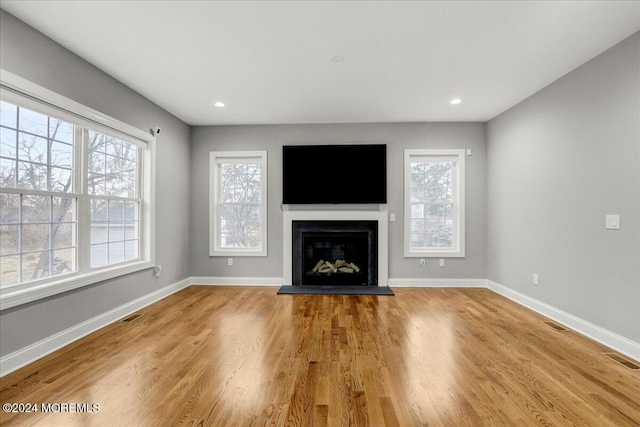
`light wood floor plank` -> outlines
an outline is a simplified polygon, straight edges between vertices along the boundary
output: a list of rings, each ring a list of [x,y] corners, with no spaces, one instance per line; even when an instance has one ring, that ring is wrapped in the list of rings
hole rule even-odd
[[[130,323],[116,322],[0,380],[0,403],[98,403],[101,410],[95,413],[0,413],[2,426],[359,426],[640,426],[640,371],[632,371],[601,354],[611,350],[572,331],[558,332],[541,322],[546,319],[486,289],[396,288],[396,297],[296,295],[276,295],[276,288],[192,286],[140,311],[141,316]]]

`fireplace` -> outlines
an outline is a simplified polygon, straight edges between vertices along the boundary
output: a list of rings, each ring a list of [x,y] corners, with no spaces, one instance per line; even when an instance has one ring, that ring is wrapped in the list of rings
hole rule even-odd
[[[378,221],[331,221],[316,220],[312,221],[292,221],[292,276],[294,285],[337,286],[378,286],[377,274],[378,270]]]
[[[369,211],[340,209],[319,211],[307,210],[290,210],[286,208],[283,214],[283,255],[284,271],[283,284],[288,285],[313,285],[322,286],[326,285],[367,286],[388,286],[388,211]],[[320,266],[314,271],[320,260],[327,262]]]

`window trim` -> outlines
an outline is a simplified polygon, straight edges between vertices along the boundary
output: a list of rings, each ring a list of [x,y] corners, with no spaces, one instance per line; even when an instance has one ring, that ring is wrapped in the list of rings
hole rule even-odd
[[[210,154],[209,185],[210,183],[209,200],[209,256],[267,256],[267,231],[268,227],[267,216],[267,184],[268,180],[267,169],[267,151],[212,151]],[[227,248],[223,249],[219,248],[217,237],[219,233],[218,185],[219,175],[218,159],[222,158],[258,158],[261,165],[261,231],[261,248],[253,250],[244,248],[234,249]]]
[[[404,257],[411,257],[438,258],[455,257],[461,258],[465,256],[465,160],[466,154],[464,149],[404,149]],[[453,249],[431,248],[411,248],[411,197],[410,193],[411,183],[411,160],[416,157],[432,157],[457,157],[454,180],[455,188],[454,205],[458,207],[454,211],[454,245]]]
[[[8,287],[0,290],[0,311],[13,307],[107,280],[154,267],[155,263],[155,167],[156,155],[155,150],[156,138],[148,133],[90,108],[5,70],[0,68],[0,89],[3,100],[15,100],[28,108],[32,106],[43,112],[71,121],[75,124],[127,140],[142,147],[141,174],[143,185],[141,196],[142,200],[140,218],[142,224],[140,240],[140,259],[98,269],[72,273],[59,278],[45,278]],[[82,236],[78,236],[78,254],[82,249]],[[78,212],[78,224],[86,218],[80,218],[88,212]],[[84,150],[75,150],[77,155]],[[76,186],[74,194],[79,192]]]

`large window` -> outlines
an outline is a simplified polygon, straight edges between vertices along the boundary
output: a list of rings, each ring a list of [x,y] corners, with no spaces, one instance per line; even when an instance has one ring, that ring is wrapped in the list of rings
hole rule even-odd
[[[75,128],[73,124],[4,101],[0,101],[0,266],[0,287],[5,287],[49,277],[77,272],[77,208],[78,196],[74,182],[76,165],[74,159]]]
[[[426,149],[422,150],[405,150],[405,257],[463,257],[465,253],[464,232],[464,150],[439,150]]]
[[[3,73],[3,87],[0,96],[0,273],[1,307],[5,308],[123,274],[152,266],[150,176],[143,171],[150,167],[152,138],[147,138],[139,131],[32,84],[26,84],[16,76],[10,75],[10,83],[5,82]],[[46,99],[34,99],[34,89]],[[28,89],[28,93],[20,91],[22,85]],[[99,120],[88,119],[82,112]]]
[[[266,190],[267,178],[266,159],[267,155],[265,151],[251,151],[247,152],[210,152],[210,256],[266,256],[266,224]]]

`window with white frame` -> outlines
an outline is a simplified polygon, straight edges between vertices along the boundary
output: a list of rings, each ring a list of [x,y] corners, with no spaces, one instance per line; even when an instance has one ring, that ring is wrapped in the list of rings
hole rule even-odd
[[[464,227],[465,223],[464,193],[465,185],[465,150],[410,149],[404,152],[404,184],[405,200],[404,235],[405,257],[464,257],[465,253]]]
[[[152,138],[135,129],[8,73],[3,73],[3,87],[0,96],[0,290],[0,307],[5,308],[152,266],[152,209],[150,175],[145,169],[150,169]]]
[[[87,173],[86,177],[87,187],[87,196],[90,201],[91,224],[90,243],[90,266],[94,268],[137,259],[139,253],[140,231],[138,216],[140,210],[141,200],[138,189],[140,148],[132,143],[94,131],[88,131],[86,144],[88,153]]]
[[[77,271],[76,253],[77,247],[77,211],[78,193],[74,181],[76,165],[74,161],[75,126],[71,123],[0,100],[0,183],[1,187],[0,200],[0,281],[2,288],[9,286],[49,277],[63,275]]]
[[[210,153],[210,256],[267,256],[267,151],[217,151]]]

